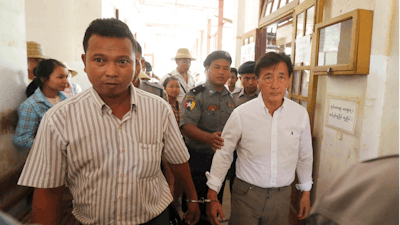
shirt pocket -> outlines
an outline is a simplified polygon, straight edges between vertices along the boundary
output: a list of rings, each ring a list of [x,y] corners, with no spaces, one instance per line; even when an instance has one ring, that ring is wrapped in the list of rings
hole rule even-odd
[[[156,144],[138,143],[138,150],[136,155],[137,159],[136,163],[138,173],[137,174],[138,178],[142,179],[144,178],[148,178],[156,176],[157,174],[161,172],[161,158],[163,147],[163,143],[161,142]]]
[[[289,129],[282,132],[283,139],[281,140],[282,148],[286,150],[285,152],[289,155],[294,154],[296,154],[298,150],[300,141],[301,131],[300,131],[293,129]]]
[[[207,110],[203,112],[204,119],[203,121],[206,128],[210,129],[214,129],[218,127],[218,112],[216,111]]]

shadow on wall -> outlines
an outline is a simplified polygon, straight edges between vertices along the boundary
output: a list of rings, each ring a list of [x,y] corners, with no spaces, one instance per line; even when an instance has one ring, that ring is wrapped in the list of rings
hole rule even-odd
[[[0,112],[0,177],[6,174],[10,171],[20,168],[25,162],[27,156],[26,152],[19,151],[12,143],[12,139],[17,124],[18,118],[17,109],[6,109],[1,111]]]

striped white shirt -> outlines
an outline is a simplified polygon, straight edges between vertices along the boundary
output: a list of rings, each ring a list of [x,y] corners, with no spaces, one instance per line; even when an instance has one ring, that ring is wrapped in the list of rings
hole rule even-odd
[[[188,161],[189,155],[178,128],[175,117],[169,104],[159,97],[135,88],[131,84],[131,110],[120,120],[112,114],[111,108],[106,105],[93,88],[58,104],[48,111],[41,122],[32,148],[18,183],[19,185],[30,186],[38,188],[51,188],[68,185],[73,196],[73,215],[84,224],[138,224],[147,222],[165,210],[172,200],[168,185],[161,171],[161,155],[171,164],[180,164]]]

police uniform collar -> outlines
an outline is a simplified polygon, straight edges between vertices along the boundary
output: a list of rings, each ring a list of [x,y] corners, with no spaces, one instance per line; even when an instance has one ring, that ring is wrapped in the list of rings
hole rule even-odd
[[[95,105],[99,112],[103,115],[105,111],[107,111],[111,112],[111,108],[104,102],[98,94],[96,90],[92,87],[90,90],[91,95],[93,99]],[[136,104],[135,104],[137,101],[136,91],[132,83],[131,83],[128,88],[130,88],[130,101],[132,105],[132,108],[136,109]]]
[[[254,94],[250,95],[246,95],[244,92],[244,88],[243,87],[240,91],[239,96],[240,97],[244,95],[249,96],[250,97],[255,95],[258,96],[260,92],[261,91],[257,88]]]
[[[203,85],[205,86],[207,90],[206,90],[207,92],[210,96],[218,92],[209,82],[210,81],[205,81],[207,82]],[[221,95],[226,95],[230,93],[226,88],[225,86],[224,86],[221,92]]]

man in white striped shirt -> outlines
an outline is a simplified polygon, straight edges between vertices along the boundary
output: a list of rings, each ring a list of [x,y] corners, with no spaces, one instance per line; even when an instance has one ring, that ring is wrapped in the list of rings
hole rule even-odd
[[[53,108],[44,116],[18,184],[35,187],[32,210],[32,222],[42,224],[60,224],[61,202],[64,186],[68,186],[73,196],[73,215],[83,224],[169,224],[168,206],[173,200],[166,181],[161,171],[161,156],[169,162],[176,178],[180,181],[185,191],[193,201],[197,199],[188,164],[189,154],[182,139],[171,108],[163,99],[133,87],[131,83],[134,77],[135,65],[135,41],[127,25],[117,19],[97,19],[92,22],[86,31],[83,43],[85,53],[82,57],[88,77],[93,87]],[[191,204],[185,220],[190,224],[195,224],[199,218],[199,204]]]
[[[310,210],[310,192],[312,185],[312,167],[313,157],[309,117],[306,109],[300,105],[284,97],[293,69],[290,59],[287,55],[270,52],[263,55],[257,62],[255,68],[255,75],[258,81],[258,87],[261,92],[258,97],[243,104],[236,108],[228,119],[221,136],[224,140],[224,145],[214,154],[210,173],[207,172],[208,198],[212,201],[207,207],[207,214],[211,224],[218,224],[217,213],[224,220],[222,208],[217,199],[217,194],[220,190],[227,171],[232,163],[235,148],[238,156],[236,163],[236,177],[233,184],[230,225],[239,225],[243,224],[256,225],[289,225],[289,216],[291,185],[295,178],[295,171],[297,171],[299,183],[295,186],[303,193],[301,198],[298,216],[299,220],[305,219]]]

